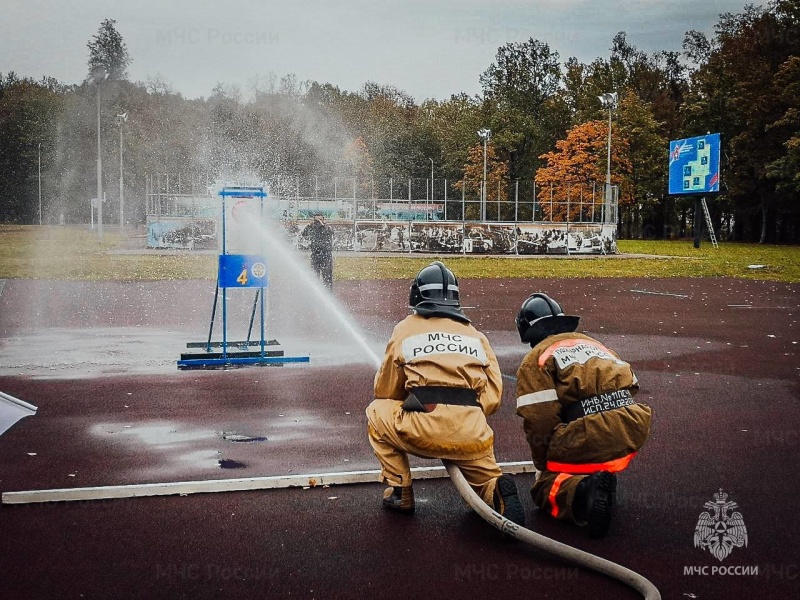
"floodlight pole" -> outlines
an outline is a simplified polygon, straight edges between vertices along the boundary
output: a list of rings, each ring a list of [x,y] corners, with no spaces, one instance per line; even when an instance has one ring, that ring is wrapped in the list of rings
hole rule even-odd
[[[598,97],[602,104],[609,109],[608,137],[607,146],[607,169],[605,187],[605,223],[611,223],[612,192],[611,183],[611,140],[612,118],[612,112],[617,100],[617,93],[605,93]]]
[[[428,158],[431,163],[431,185],[430,196],[432,203],[433,201],[433,189],[434,169],[434,162],[432,158]]]
[[[483,149],[483,176],[481,194],[481,221],[486,222],[486,192],[487,170],[487,145],[491,132],[488,128],[484,128],[478,131],[478,135],[483,141],[484,148]]]
[[[41,176],[41,142],[38,145],[38,185],[39,217],[39,225],[42,226],[42,199]]]
[[[117,122],[119,126],[120,137],[119,142],[119,158],[120,162],[119,167],[119,189],[120,209],[119,220],[120,236],[124,235],[124,186],[123,163],[123,126],[128,117],[127,112],[117,115]]]
[[[100,84],[107,76],[106,70],[101,66],[96,66],[92,72],[92,78],[96,85],[97,125],[97,159],[96,176],[97,180],[96,185],[97,189],[96,194],[98,221],[98,236],[102,241],[103,235],[103,229],[102,206],[103,201],[102,180],[101,138],[101,109],[100,94],[101,88]]]

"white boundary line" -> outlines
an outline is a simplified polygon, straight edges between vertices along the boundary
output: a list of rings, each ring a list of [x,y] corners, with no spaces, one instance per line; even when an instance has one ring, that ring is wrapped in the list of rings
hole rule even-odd
[[[215,480],[138,484],[124,485],[3,492],[1,504],[24,504],[50,502],[75,501],[132,498],[141,497],[241,491],[298,487],[310,487],[367,483],[375,483],[380,481],[380,470],[357,471],[273,476]],[[449,477],[443,465],[434,467],[416,467],[411,469],[415,479],[432,479]],[[527,460],[517,462],[498,463],[504,473],[515,474],[536,472],[533,464]]]
[[[669,293],[665,292],[657,292],[644,290],[632,289],[631,288],[630,292],[635,293],[647,294],[652,295],[658,295],[674,297],[683,298],[687,298],[690,296],[686,294]]]

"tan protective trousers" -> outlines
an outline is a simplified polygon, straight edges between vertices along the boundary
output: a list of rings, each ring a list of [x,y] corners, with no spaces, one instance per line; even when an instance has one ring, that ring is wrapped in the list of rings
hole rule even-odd
[[[368,438],[376,456],[381,464],[382,480],[386,485],[406,487],[411,485],[412,477],[408,457],[408,453],[422,458],[445,459],[457,465],[467,481],[477,493],[489,506],[493,506],[493,496],[497,479],[503,474],[496,462],[492,447],[480,457],[460,458],[451,451],[436,452],[430,448],[430,440],[426,440],[426,449],[421,449],[410,439],[400,437],[395,426],[396,411],[401,410],[399,401],[380,399],[371,403],[366,410],[368,422]]]

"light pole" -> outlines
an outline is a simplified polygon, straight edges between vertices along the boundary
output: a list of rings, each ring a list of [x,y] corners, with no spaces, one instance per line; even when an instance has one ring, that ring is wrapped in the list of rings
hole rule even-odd
[[[103,235],[102,204],[103,197],[102,184],[101,134],[100,127],[101,114],[100,91],[100,84],[107,76],[106,70],[101,66],[96,66],[92,71],[92,78],[96,85],[97,121],[97,171],[96,175],[97,179],[97,192],[96,199],[97,203],[98,227],[98,236],[102,241]]]
[[[487,168],[487,144],[492,132],[487,128],[483,128],[477,132],[479,136],[483,141],[484,148],[483,151],[483,175],[481,193],[481,221],[486,222],[486,190]]]
[[[431,201],[433,201],[433,188],[434,168],[434,162],[432,158],[428,158],[431,163],[431,189],[430,193]]]
[[[616,104],[617,100],[617,92],[612,93],[605,93],[599,96],[601,104],[609,109],[608,139],[607,144],[607,171],[606,175],[604,211],[605,215],[604,222],[608,223],[612,222],[611,208],[612,204],[611,171],[611,141],[612,111]]]
[[[39,211],[39,225],[42,226],[42,200],[41,177],[41,142],[38,145],[38,189]]]
[[[119,158],[120,162],[119,167],[119,200],[120,204],[119,217],[120,236],[124,235],[124,191],[123,160],[123,124],[127,122],[128,114],[126,113],[116,114],[117,123],[119,127],[120,138],[119,143]]]

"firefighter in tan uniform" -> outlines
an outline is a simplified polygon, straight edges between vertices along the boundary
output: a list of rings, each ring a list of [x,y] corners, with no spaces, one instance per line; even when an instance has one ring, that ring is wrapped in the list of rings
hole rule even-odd
[[[415,508],[408,454],[426,458],[444,459],[455,462],[478,495],[490,506],[514,522],[524,525],[524,513],[513,478],[502,473],[495,460],[493,448],[493,432],[485,419],[500,407],[503,379],[496,357],[486,337],[474,327],[461,310],[457,277],[444,265],[437,261],[420,271],[412,283],[408,300],[413,312],[395,327],[374,382],[375,399],[367,408],[368,438],[381,465],[383,481],[389,486],[384,493],[383,505],[411,515]]]
[[[591,537],[603,537],[609,529],[617,482],[616,473],[626,468],[648,437],[651,419],[651,408],[634,400],[639,385],[630,365],[598,341],[576,331],[580,317],[565,316],[559,304],[545,294],[535,293],[525,300],[517,316],[516,325],[522,342],[530,344],[532,348],[523,360],[517,372],[517,414],[524,419],[524,429],[538,475],[531,492],[535,505],[557,518],[588,526]]]

